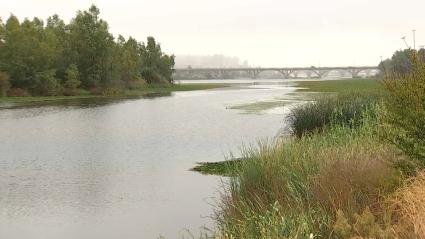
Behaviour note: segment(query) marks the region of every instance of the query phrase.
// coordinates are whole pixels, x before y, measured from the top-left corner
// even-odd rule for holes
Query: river
[[[187,235],[186,229],[196,235],[203,226],[211,228],[215,225],[210,217],[221,186],[227,180],[216,176],[205,176],[188,170],[197,162],[222,160],[232,152],[237,156],[241,145],[255,144],[258,139],[273,139],[284,124],[285,107],[274,107],[264,111],[252,112],[231,108],[235,105],[279,98],[293,92],[294,88],[278,80],[259,80],[256,84],[251,80],[229,81],[238,85],[232,87],[209,90],[173,93],[169,96],[108,102],[54,105],[0,110],[0,239],[75,239],[156,238],[161,235],[167,238],[177,238],[182,235]]]

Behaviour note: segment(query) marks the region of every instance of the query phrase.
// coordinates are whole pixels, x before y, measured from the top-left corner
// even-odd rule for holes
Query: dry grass
[[[362,145],[353,145],[348,148],[337,148],[331,149],[318,156],[326,159],[320,164],[317,176],[313,179],[312,192],[314,200],[329,211],[336,211],[341,210],[348,215],[353,215],[356,213],[361,213],[366,207],[370,207],[372,211],[377,213],[381,212],[380,203],[382,196],[392,192],[396,186],[400,184],[400,173],[394,168],[389,160],[398,160],[398,155],[389,147],[383,147],[367,148]]]
[[[393,230],[399,238],[410,238],[425,239],[425,172],[421,172],[415,177],[407,181],[406,185],[402,187],[389,199],[390,205],[389,211],[391,212],[392,224],[392,228]]]

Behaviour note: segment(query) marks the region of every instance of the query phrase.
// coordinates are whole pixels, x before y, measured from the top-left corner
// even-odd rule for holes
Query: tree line
[[[381,74],[389,74],[398,76],[403,75],[409,74],[413,70],[416,63],[412,59],[417,59],[422,62],[425,62],[425,49],[416,50],[408,48],[410,49],[399,50],[395,52],[392,57],[384,60],[379,64],[379,67]]]
[[[127,39],[120,35],[115,39],[109,31],[108,23],[99,17],[100,11],[96,6],[92,5],[88,10],[77,12],[75,17],[67,24],[56,14],[47,19],[46,24],[37,17],[32,20],[26,19],[21,23],[16,16],[11,15],[4,24],[0,18],[0,96],[5,94],[12,95],[73,95],[86,89],[92,93],[112,93],[125,89],[135,89],[151,84],[169,84],[173,83],[172,75],[174,66],[174,56],[163,53],[160,46],[153,37],[148,37],[146,43],[140,42],[131,37]]]

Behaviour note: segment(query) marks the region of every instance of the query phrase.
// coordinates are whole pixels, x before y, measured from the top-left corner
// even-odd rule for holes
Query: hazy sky
[[[180,54],[221,54],[238,57],[243,60],[248,60],[251,65],[260,66],[282,66],[341,65],[376,65],[381,57],[390,57],[393,51],[405,47],[401,37],[406,35],[409,44],[413,45],[411,29],[417,29],[417,45],[425,45],[425,0],[273,0],[122,0],[118,1],[92,0],[101,9],[101,17],[109,23],[111,32],[115,35],[132,36],[142,41],[151,34],[162,44],[163,49],[169,53]],[[38,16],[44,19],[57,12],[67,23],[74,15],[76,11],[90,8],[91,2],[83,0],[0,0],[0,15],[4,20],[12,13],[21,18]]]

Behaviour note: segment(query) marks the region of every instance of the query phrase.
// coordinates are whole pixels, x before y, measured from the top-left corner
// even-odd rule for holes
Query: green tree
[[[64,79],[67,67],[71,64],[72,60],[68,57],[70,52],[69,48],[68,33],[67,35],[66,25],[63,20],[60,19],[58,15],[55,14],[47,19],[47,23],[45,29],[46,39],[45,43],[50,49],[52,56],[51,68],[55,68],[57,72],[56,74],[58,78]]]
[[[37,18],[30,20],[26,19],[21,24],[15,16],[11,15],[8,20],[5,26],[4,41],[0,55],[0,57],[2,64],[2,69],[8,73],[13,87],[18,88],[26,89],[26,90],[34,88],[35,79],[37,74],[46,70],[56,68],[56,60],[60,57],[60,53],[57,50],[59,42],[54,34],[50,34],[45,30],[43,21]]]
[[[114,44],[112,35],[108,31],[108,25],[106,22],[99,18],[100,10],[93,4],[88,11],[78,12],[76,17],[71,22],[69,26],[70,34],[70,49],[72,53],[72,60],[78,64],[82,85],[87,88],[96,87],[107,85],[109,79],[108,76],[110,68],[110,64],[108,62],[112,49],[111,49]]]
[[[174,56],[169,56],[164,54],[161,49],[160,45],[156,43],[155,39],[152,37],[147,37],[147,44],[142,44],[141,49],[142,65],[142,69],[141,73],[146,82],[150,84],[155,83],[166,83],[164,82],[172,83],[172,70],[174,66]]]
[[[127,87],[133,82],[138,80],[141,78],[141,74],[140,69],[142,65],[141,64],[141,58],[139,54],[140,50],[140,45],[135,39],[130,37],[122,46],[122,73],[121,78],[124,83]]]
[[[5,39],[5,32],[6,32],[4,23],[3,22],[1,16],[0,19],[0,48],[1,50],[4,45]]]
[[[75,90],[80,86],[81,82],[79,79],[79,74],[77,66],[75,64],[71,64],[67,69],[65,73],[65,78],[64,87],[70,90]]]
[[[3,37],[4,43],[2,47],[2,51],[0,51],[0,55],[2,64],[2,70],[6,71],[9,75],[11,79],[10,81],[14,87],[24,87],[26,79],[25,74],[25,65],[23,61],[23,53],[21,49],[23,44],[22,41],[23,38],[20,27],[20,23],[17,17],[13,15],[11,15],[6,22],[4,29],[4,35]]]
[[[390,139],[402,150],[414,160],[413,162],[421,167],[425,167],[425,63],[421,61],[416,52],[410,56],[411,68],[408,72],[393,74],[389,73],[384,81],[384,84],[388,91],[388,96],[385,102],[386,111],[384,119],[387,124],[390,125]]]
[[[61,92],[61,82],[69,89],[75,89],[80,81],[80,87],[86,89],[99,88],[112,90],[126,88],[134,88],[144,83],[143,78],[150,84],[167,83],[173,83],[172,75],[174,64],[174,56],[170,56],[163,53],[160,46],[153,37],[149,37],[146,43],[141,43],[131,37],[127,40],[120,35],[116,41],[109,31],[107,22],[101,19],[99,9],[93,5],[86,11],[79,11],[68,25],[56,15],[49,17],[46,24],[39,18],[29,19],[20,22],[16,16],[11,15],[4,25],[0,18],[0,71],[6,72],[10,78],[11,88],[20,88],[25,92],[29,91],[33,94],[56,94]],[[73,76],[69,77],[75,73],[78,79]],[[42,86],[43,81],[48,86]]]
[[[39,95],[48,96],[52,96],[56,95],[60,93],[61,87],[58,80],[55,76],[56,73],[55,70],[47,70],[36,74],[32,91],[36,94]]]
[[[172,75],[174,71],[175,59],[174,55],[170,56],[166,55],[163,55],[159,64],[159,70],[161,74],[166,81],[170,83],[173,83],[173,80]]]
[[[5,26],[1,18],[0,17],[0,70],[4,69],[4,64],[3,60],[2,55],[1,53],[4,52],[5,35],[6,29],[5,31]]]
[[[413,53],[413,50],[409,49],[407,49],[402,51],[398,51],[391,57],[393,69],[396,73],[401,74],[405,74],[410,73],[413,67],[413,62],[412,62],[410,57]]]
[[[413,63],[410,56],[415,53],[416,53],[416,51],[411,49],[406,49],[404,50],[396,51],[391,58],[392,59],[387,59],[384,61],[380,63],[379,67],[381,72],[384,72],[394,74],[406,74],[410,72],[413,68]]]

